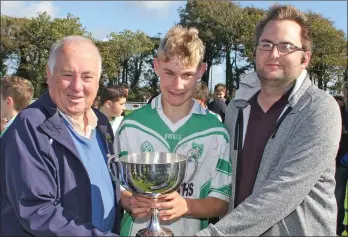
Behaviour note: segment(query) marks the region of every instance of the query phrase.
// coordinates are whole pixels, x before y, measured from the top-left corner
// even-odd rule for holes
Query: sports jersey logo
[[[154,148],[153,148],[152,144],[147,141],[145,141],[141,146],[141,152],[154,152]]]
[[[192,144],[192,149],[196,150],[199,154],[198,158],[200,158],[202,156],[203,152],[204,145],[202,144],[198,144],[194,142]]]
[[[167,139],[177,140],[181,140],[181,135],[179,134],[172,133],[168,134],[165,134],[165,139],[166,139],[169,140]]]

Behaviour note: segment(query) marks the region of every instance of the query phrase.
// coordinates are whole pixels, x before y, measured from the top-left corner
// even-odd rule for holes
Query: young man
[[[124,116],[120,116],[125,110],[125,105],[127,96],[126,92],[122,86],[117,85],[115,86],[106,86],[102,91],[100,97],[100,105],[99,109],[109,120],[111,124],[114,134],[115,136],[116,134],[117,128],[118,128]]]
[[[6,129],[10,126],[17,115],[20,111],[29,105],[32,99],[34,93],[34,89],[31,82],[24,78],[16,76],[5,76],[1,81],[1,89],[0,93],[1,107],[1,118],[3,127],[2,127],[0,135],[1,137],[5,133]]]
[[[311,54],[311,42],[305,16],[292,6],[274,5],[266,16],[256,27],[255,46],[256,73],[249,74],[241,82],[235,97],[228,106],[225,123],[228,127],[231,138],[231,154],[233,177],[231,208],[230,213],[217,223],[195,234],[201,236],[336,236],[336,220],[337,208],[334,194],[335,186],[335,157],[337,153],[341,132],[341,125],[339,108],[332,96],[313,85],[305,69],[309,62]]]
[[[14,122],[2,138],[7,142],[1,142],[1,221],[0,236],[115,236],[119,234],[121,213],[116,200],[120,197],[119,186],[113,184],[107,168],[107,154],[113,154],[113,136],[111,127],[106,117],[100,112],[91,108],[97,93],[101,71],[101,57],[97,47],[91,40],[81,36],[67,36],[52,46],[47,65],[47,75],[48,91],[20,113]]]
[[[220,115],[217,114],[213,112],[208,109],[206,104],[209,99],[209,90],[208,86],[205,83],[199,82],[196,85],[196,89],[195,93],[193,97],[203,108],[207,110],[207,112],[212,114],[220,121],[222,121]]]
[[[161,224],[172,230],[175,236],[191,236],[196,232],[208,225],[208,218],[223,216],[227,211],[231,187],[231,171],[229,153],[229,138],[228,133],[223,124],[199,105],[193,98],[197,82],[205,71],[206,66],[203,62],[204,52],[204,44],[198,36],[198,31],[193,28],[187,29],[180,26],[174,26],[160,43],[157,56],[154,60],[154,69],[160,80],[161,94],[152,100],[151,104],[146,105],[127,116],[122,122],[118,131],[118,138],[114,148],[118,155],[141,152],[168,152],[186,155],[190,149],[196,149],[199,154],[199,163],[197,171],[189,183],[183,183],[179,191],[160,198],[157,203],[149,199],[134,196],[126,190],[122,192],[121,202],[123,207],[127,212],[123,218],[121,236],[134,236],[141,229],[147,227],[150,208],[154,205],[160,209]]]

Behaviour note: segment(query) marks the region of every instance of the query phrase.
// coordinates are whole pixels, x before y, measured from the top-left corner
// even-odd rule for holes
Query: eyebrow
[[[91,71],[86,71],[81,73],[83,74],[81,75],[89,74],[93,74],[91,75],[95,74]]]
[[[287,41],[282,41],[277,44],[289,44],[296,45],[294,43]],[[275,43],[270,40],[264,39],[259,42],[266,42],[274,44]]]
[[[70,68],[64,68],[59,72],[61,73],[70,72],[74,72],[74,70]]]

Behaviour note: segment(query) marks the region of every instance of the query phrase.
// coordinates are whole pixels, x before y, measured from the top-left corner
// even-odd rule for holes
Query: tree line
[[[50,48],[54,42],[67,35],[83,35],[93,40],[99,49],[101,54],[103,63],[100,85],[126,83],[131,87],[130,100],[140,100],[144,95],[149,96],[158,90],[158,78],[152,67],[152,62],[160,41],[160,34],[150,36],[139,30],[135,32],[128,30],[120,32],[111,32],[105,41],[94,39],[92,35],[81,23],[79,18],[70,14],[65,17],[52,19],[45,11],[32,18],[18,18],[1,15],[1,42],[0,58],[1,76],[6,74],[8,69],[5,63],[9,60],[17,66],[15,74],[29,79],[35,87],[35,98],[45,91],[45,66],[47,62]],[[213,65],[225,64],[226,84],[230,94],[234,88],[238,88],[240,79],[245,74],[254,71],[254,33],[256,24],[265,15],[265,10],[253,7],[241,7],[238,3],[231,1],[210,1],[188,0],[186,4],[178,9],[179,22],[173,22],[173,25],[178,23],[189,27],[194,26],[199,30],[199,34],[206,47],[205,61],[208,67],[201,80],[210,85],[210,70]],[[308,70],[311,80],[320,88],[334,90],[339,93],[343,83],[347,76],[347,39],[343,31],[336,29],[332,21],[315,12],[306,12],[311,28],[313,44],[313,54]]]

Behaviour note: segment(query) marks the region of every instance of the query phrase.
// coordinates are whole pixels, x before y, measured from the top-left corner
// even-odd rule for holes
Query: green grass
[[[345,210],[346,210],[345,212],[345,216],[344,223],[347,227],[348,223],[348,184],[347,186],[346,193],[345,206]],[[345,231],[344,231],[342,235],[344,236],[348,236],[348,234],[347,230]]]

